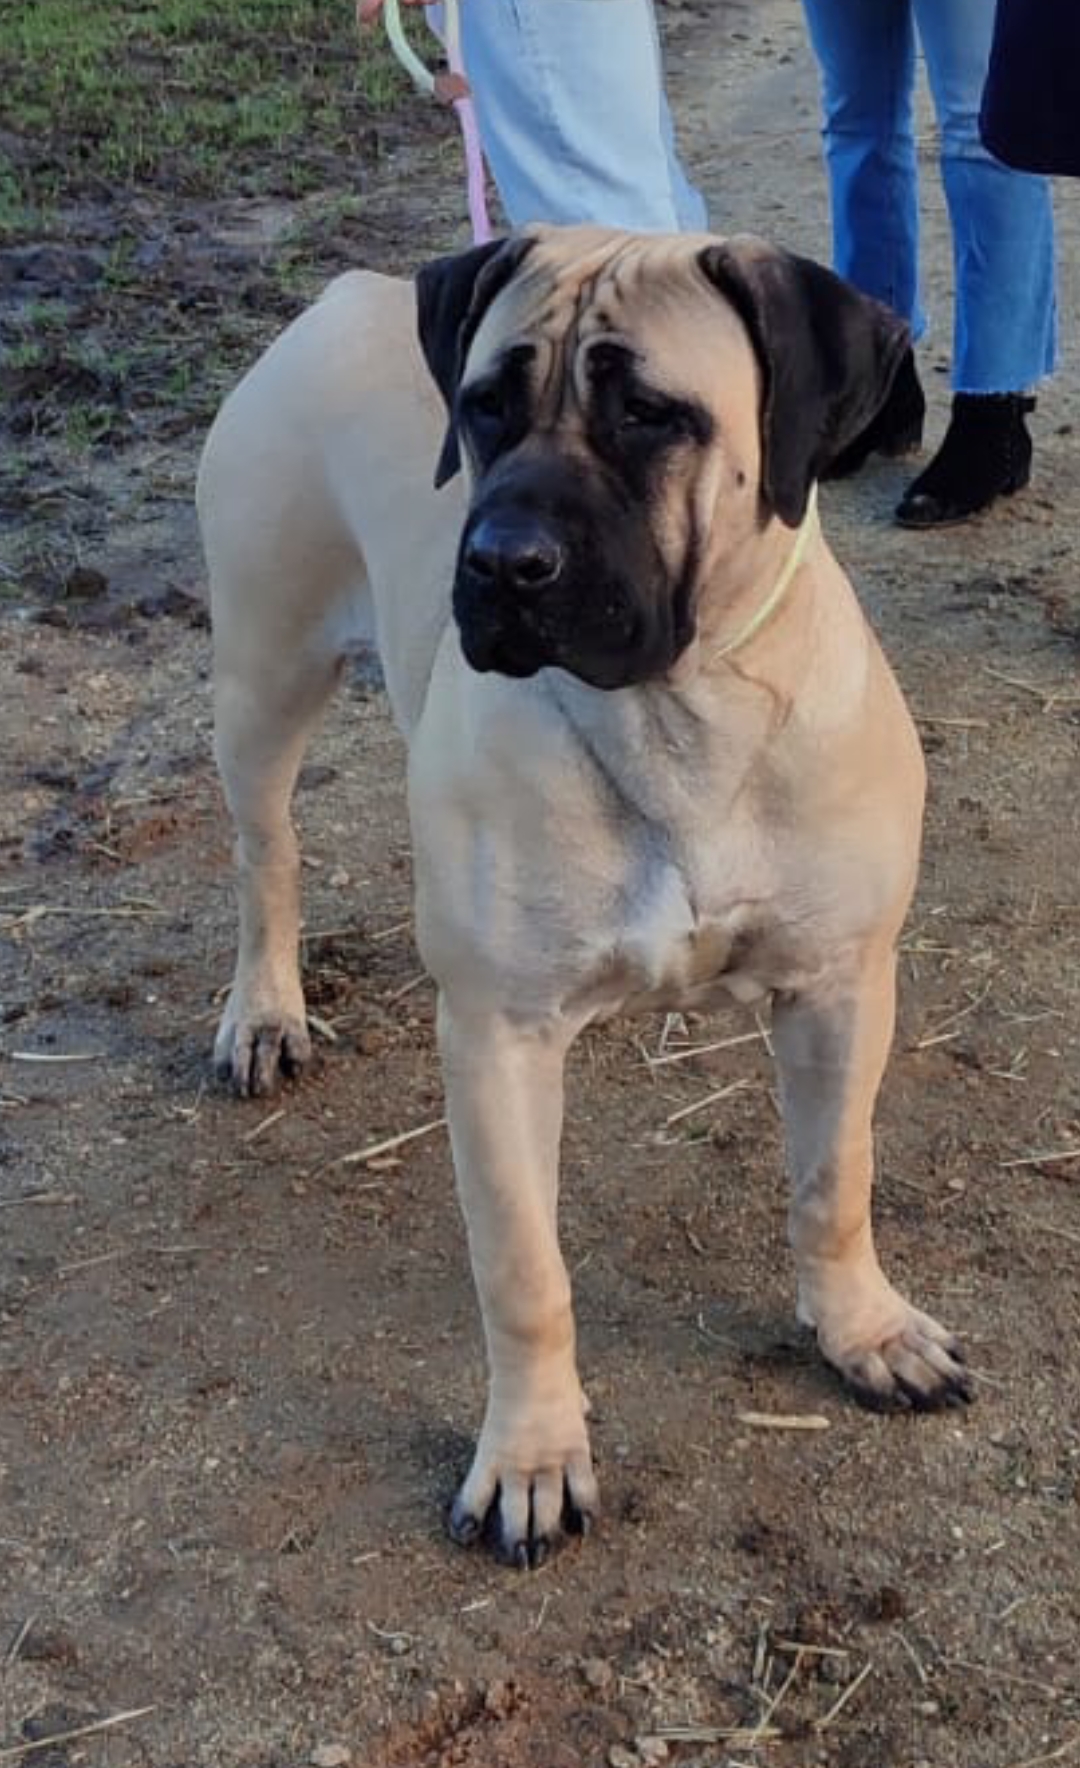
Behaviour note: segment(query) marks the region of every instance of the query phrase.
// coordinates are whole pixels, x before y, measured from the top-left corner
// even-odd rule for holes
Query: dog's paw
[[[930,1411],[969,1403],[974,1397],[972,1378],[957,1338],[931,1317],[915,1309],[890,1290],[887,1305],[873,1327],[853,1334],[850,1328],[831,1333],[818,1327],[819,1344],[824,1354],[860,1404],[877,1411],[911,1410]]]
[[[296,1079],[310,1063],[312,1047],[301,1000],[299,1010],[286,1010],[276,1004],[244,1007],[231,997],[215,1040],[214,1065],[216,1076],[241,1097],[265,1097],[276,1093],[283,1079]]]
[[[588,1535],[599,1512],[599,1496],[587,1437],[578,1416],[572,1431],[538,1429],[536,1421],[524,1420],[524,1428],[514,1434],[485,1425],[470,1472],[452,1504],[448,1528],[453,1540],[465,1547],[489,1540],[500,1560],[519,1569],[536,1569],[546,1561],[566,1534]]]

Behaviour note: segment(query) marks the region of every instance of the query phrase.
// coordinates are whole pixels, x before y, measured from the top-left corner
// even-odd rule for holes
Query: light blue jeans
[[[462,45],[484,148],[508,218],[514,226],[535,220],[557,223],[589,222],[649,231],[699,230],[707,225],[704,203],[679,164],[666,97],[652,0],[461,0]]]
[[[978,115],[992,35],[995,0],[803,0],[813,46],[822,69],[825,149],[831,196],[835,269],[908,319],[918,337],[926,327],[918,290],[918,190],[913,118],[916,28],[921,42],[940,130],[941,172],[953,238],[955,297],[952,380],[955,391],[982,393],[1021,392],[1053,369],[1055,357],[1054,245],[1050,190],[1046,179],[1009,170],[985,152],[978,134]]]

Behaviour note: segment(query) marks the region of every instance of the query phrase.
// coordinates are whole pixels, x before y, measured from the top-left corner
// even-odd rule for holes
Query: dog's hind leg
[[[215,1044],[215,1070],[243,1096],[273,1093],[282,1077],[299,1075],[311,1056],[299,968],[300,859],[290,813],[292,795],[306,746],[341,670],[338,656],[305,646],[291,656],[275,655],[270,670],[259,669],[260,640],[253,634],[247,645],[242,642],[220,646],[215,663],[215,747],[225,795],[235,825],[239,905],[239,943],[235,975]]]
[[[367,636],[369,598],[364,560],[327,487],[323,454],[312,442],[304,348],[313,320],[281,338],[225,403],[208,437],[199,471],[197,502],[209,577],[214,656],[215,749],[225,794],[235,824],[239,893],[239,946],[235,976],[215,1044],[215,1066],[241,1095],[271,1093],[282,1077],[298,1074],[311,1055],[299,969],[300,862],[289,806],[307,744],[340,673],[343,657],[355,637]]]
[[[800,1317],[816,1329],[820,1349],[863,1403],[877,1410],[905,1407],[931,1409],[971,1398],[971,1386],[957,1342],[949,1331],[906,1301],[890,1284],[878,1264],[871,1224],[873,1161],[872,1112],[893,1035],[895,995],[895,959],[892,947],[877,943],[865,954],[854,977],[819,990],[778,1000],[774,1010],[773,1037],[779,1071],[792,1184],[791,1237],[797,1265]]]
[[[252,634],[249,642],[219,644],[215,664],[215,748],[224,790],[235,828],[239,913],[239,937],[235,975],[215,1043],[215,1069],[241,1095],[266,1095],[276,1090],[282,1076],[295,1077],[309,1063],[311,1049],[299,968],[300,858],[291,816],[291,799],[306,747],[342,670],[338,648],[308,642],[288,656],[278,652],[260,668],[261,641]]]

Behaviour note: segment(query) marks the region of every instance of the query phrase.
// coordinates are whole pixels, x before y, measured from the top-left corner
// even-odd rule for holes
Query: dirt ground
[[[564,1224],[606,1511],[598,1534],[527,1577],[451,1547],[442,1520],[482,1407],[481,1342],[443,1132],[437,1126],[381,1159],[366,1149],[441,1118],[430,992],[413,949],[400,748],[378,691],[358,680],[341,696],[297,798],[307,866],[306,969],[321,1058],[314,1078],[276,1102],[234,1103],[210,1083],[207,1054],[233,947],[229,843],[210,755],[209,650],[190,494],[200,426],[172,421],[163,391],[80,454],[24,421],[19,469],[0,472],[2,796],[0,808],[0,1761],[130,1768],[625,1768],[668,1760],[679,1768],[1003,1768],[1080,1759],[1080,890],[1077,531],[1080,524],[1080,194],[1060,189],[1063,370],[1040,398],[1032,489],[972,526],[923,537],[889,525],[905,469],[882,463],[822,495],[826,527],[859,586],[920,721],[932,777],[925,862],[903,949],[901,1025],[879,1112],[878,1236],[888,1269],[915,1298],[963,1333],[979,1380],[975,1407],[933,1418],[874,1418],[848,1402],[794,1325],[778,1123],[761,1040],[656,1068],[645,1055],[755,1030],[744,1018],[623,1023],[583,1040],[573,1069]],[[747,228],[828,257],[814,80],[795,0],[708,6],[665,7],[672,86],[688,154],[723,231]],[[266,337],[285,314],[258,294],[289,217],[265,200],[183,212],[159,193],[146,199],[147,301],[197,315],[243,301]],[[360,210],[311,249],[311,283],[345,261],[403,268],[462,238],[456,150],[426,126],[398,130],[363,172]],[[948,246],[927,126],[928,290],[938,326],[920,351],[939,435],[947,403]],[[26,269],[0,277],[6,307],[79,276],[109,217],[89,208]],[[827,1428],[795,1433],[746,1425],[743,1413],[821,1414]],[[749,1083],[714,1109],[671,1115],[736,1079]],[[43,1747],[44,1738],[113,1718],[116,1727]]]

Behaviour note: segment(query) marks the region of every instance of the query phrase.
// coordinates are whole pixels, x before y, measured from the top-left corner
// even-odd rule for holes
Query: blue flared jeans
[[[940,130],[940,167],[953,240],[955,297],[952,364],[953,389],[970,393],[1019,392],[1052,370],[1055,356],[1054,249],[1050,189],[1045,179],[1007,169],[987,153],[978,136],[978,115],[992,35],[994,0],[803,0],[813,46],[822,69],[825,149],[830,188],[835,268],[858,286],[895,308],[920,336],[926,324],[919,297],[917,161],[913,117],[917,33]]]
[[[706,226],[705,204],[686,176],[675,149],[671,116],[665,95],[653,0],[461,0],[462,45],[485,151],[508,217],[515,226],[534,220],[561,223],[589,222],[649,231],[700,230]]]

